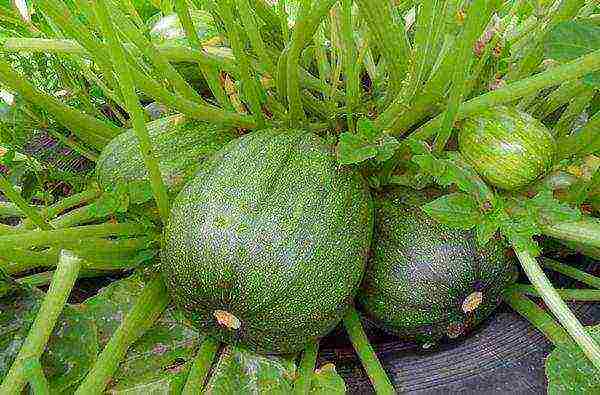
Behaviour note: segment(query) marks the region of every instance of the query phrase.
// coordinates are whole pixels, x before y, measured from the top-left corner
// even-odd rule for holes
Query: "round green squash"
[[[161,266],[172,298],[200,330],[230,344],[238,343],[258,352],[280,354],[300,351],[310,342],[325,335],[339,322],[354,298],[362,277],[371,240],[373,217],[371,196],[362,177],[352,169],[338,166],[331,149],[317,135],[301,130],[284,131],[270,129],[251,133],[229,144],[204,165],[175,199],[164,233]]]
[[[171,192],[177,192],[189,178],[193,175],[200,164],[230,141],[238,137],[235,130],[211,125],[199,121],[186,119],[184,115],[175,115],[156,120],[147,124],[148,132],[159,161],[159,167],[165,184]],[[136,134],[133,130],[129,130],[114,138],[102,151],[96,164],[96,173],[98,181],[103,188],[110,189],[113,185],[135,181],[141,181],[148,180],[148,172],[141,154]]]
[[[475,168],[480,175],[493,185],[508,190],[513,190],[525,186],[548,170],[551,165],[556,149],[556,142],[548,129],[539,121],[528,114],[510,107],[493,107],[465,120],[458,135],[460,151],[465,159]]]
[[[419,208],[429,200],[423,193],[403,188],[382,192],[375,196],[375,230],[371,257],[357,301],[365,316],[386,330],[403,338],[415,340],[423,344],[430,344],[445,336],[452,338],[462,335],[490,314],[500,304],[502,291],[515,280],[516,268],[506,254],[506,249],[502,243],[494,239],[483,247],[479,247],[472,232],[450,228],[435,221]]]

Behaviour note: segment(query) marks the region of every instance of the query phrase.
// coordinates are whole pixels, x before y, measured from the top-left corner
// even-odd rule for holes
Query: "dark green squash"
[[[174,201],[170,217],[165,229],[162,253],[162,267],[173,301],[184,309],[199,329],[227,343],[240,343],[258,352],[271,353],[292,353],[303,349],[307,343],[328,333],[340,320],[352,301],[362,276],[372,234],[372,203],[370,194],[362,177],[351,169],[337,166],[331,147],[324,145],[320,137],[305,131],[263,130],[247,135],[229,144],[200,169],[195,179],[189,182]]]
[[[490,314],[500,304],[502,291],[514,280],[516,268],[506,255],[506,249],[502,243],[493,239],[485,247],[479,247],[472,232],[450,228],[435,221],[419,208],[429,200],[423,193],[401,188],[378,194],[375,198],[375,229],[372,256],[369,262],[362,287],[357,299],[361,309],[368,317],[388,331],[408,339],[414,339],[423,344],[434,342],[445,336],[456,337],[464,333]]]
[[[549,130],[539,121],[528,114],[513,108],[500,106],[488,109],[469,118],[462,122],[459,134],[459,145],[462,155],[477,171],[482,177],[495,186],[509,190],[517,189],[530,183],[549,169],[556,151],[556,143]]]
[[[238,136],[235,130],[216,126],[194,120],[190,120],[181,115],[174,115],[151,122],[147,124],[148,131],[157,155],[163,180],[170,191],[176,193],[195,172],[198,166],[227,143]],[[96,174],[99,182],[103,188],[108,189],[118,184],[134,181],[148,180],[148,173],[140,151],[136,134],[132,129],[113,139],[103,150],[96,164]]]

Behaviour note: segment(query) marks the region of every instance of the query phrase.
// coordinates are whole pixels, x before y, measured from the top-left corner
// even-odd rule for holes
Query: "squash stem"
[[[103,392],[108,382],[115,372],[130,346],[150,328],[166,307],[169,301],[164,283],[160,277],[156,277],[146,285],[131,310],[123,320],[101,353],[83,381],[74,394],[81,395],[99,394]]]
[[[563,300],[570,301],[593,302],[600,301],[600,290],[580,289],[556,289],[556,291]],[[528,296],[539,297],[541,296],[533,286],[525,284],[516,284],[511,287],[511,290],[521,293]]]
[[[377,394],[395,394],[395,390],[390,381],[368,340],[361,323],[357,311],[351,307],[344,318],[343,322],[355,350],[360,358],[363,365],[374,387]]]
[[[552,317],[552,316],[538,306],[532,301],[524,295],[514,291],[510,287],[505,293],[504,300],[508,305],[532,324],[549,340],[556,346],[562,346],[574,343],[566,332]]]
[[[119,224],[105,223],[106,224],[81,226],[73,228],[52,230],[48,231],[32,231],[15,234],[0,236],[0,251],[12,248],[24,248],[39,247],[64,243],[81,243],[83,239],[90,238],[99,238],[113,236],[132,237],[147,234],[148,230],[146,226],[135,223],[121,223]]]
[[[294,385],[294,395],[307,395],[310,391],[317,357],[319,345],[318,341],[313,341],[304,349],[299,368],[299,375]]]
[[[0,174],[0,189],[8,199],[12,201],[27,217],[30,220],[39,227],[44,230],[51,230],[52,226],[40,215],[38,211],[31,207],[20,194],[16,191],[12,185],[4,176]]]
[[[197,353],[189,373],[187,379],[182,395],[191,395],[200,393],[204,385],[214,359],[219,347],[220,342],[208,336],[202,343]]]
[[[591,287],[595,288],[600,290],[600,277],[595,276],[580,270],[572,266],[564,264],[554,260],[546,258],[542,258],[541,261],[542,265],[552,270],[572,278]]]
[[[544,273],[535,259],[528,251],[516,250],[516,254],[525,272],[545,303],[558,320],[596,368],[600,370],[600,348],[585,330],[582,325],[572,312],[560,297]]]
[[[43,372],[41,364],[39,358],[31,357],[26,360],[23,367],[27,381],[28,381],[32,390],[35,395],[50,395],[50,390],[48,382]]]
[[[462,104],[458,113],[459,117],[465,117],[491,107],[511,102],[515,100],[538,92],[543,89],[559,84],[567,80],[573,80],[581,77],[589,73],[600,69],[600,50],[597,50],[563,65],[555,67],[541,73],[532,76],[509,84],[496,90],[489,92],[474,98]],[[413,135],[413,138],[424,140],[429,138],[435,134],[440,127],[442,118],[440,115],[418,129]]]
[[[600,219],[591,217],[588,216],[579,221],[569,222],[563,222],[551,225],[543,226],[542,231],[544,235],[567,241],[585,244],[593,247],[600,248]]]
[[[185,0],[175,0],[174,6],[191,47],[200,52],[204,52],[200,39],[194,26]],[[219,80],[219,73],[218,69],[206,66],[200,63],[199,64],[200,71],[207,83],[213,95],[222,107],[228,110],[233,110],[233,108],[229,102],[226,94]]]
[[[27,358],[33,357],[38,358],[42,355],[54,327],[61,312],[74,285],[81,267],[81,259],[67,250],[62,250],[60,256],[59,262],[48,291],[44,299],[28,334],[15,360],[0,387],[0,393],[7,395],[16,395],[21,393],[26,381],[23,365]]]
[[[127,54],[118,38],[110,18],[106,2],[108,0],[97,0],[94,4],[94,9],[96,17],[101,29],[109,44],[109,51],[116,71],[118,75],[118,80],[121,85],[121,91],[128,111],[131,117],[135,132],[137,136],[142,156],[149,174],[151,184],[157,206],[163,223],[166,223],[169,213],[169,200],[166,187],[163,181],[159,167],[156,153],[154,152],[145,122],[145,115],[137,96],[131,69],[128,64],[127,59]]]

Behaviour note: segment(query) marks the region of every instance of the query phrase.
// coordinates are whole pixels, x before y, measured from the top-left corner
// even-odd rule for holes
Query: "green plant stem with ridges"
[[[108,42],[112,60],[114,67],[118,74],[118,79],[121,86],[121,91],[128,111],[132,119],[132,123],[137,137],[144,162],[148,171],[150,182],[158,209],[163,222],[166,222],[169,214],[169,200],[166,186],[163,181],[157,159],[157,155],[153,150],[152,145],[145,122],[145,115],[137,96],[131,69],[128,65],[126,52],[119,41],[110,18],[105,0],[97,0],[94,5],[96,16],[102,31]]]
[[[596,302],[600,301],[600,290],[578,289],[555,289],[558,294],[563,300],[568,301],[592,302]],[[512,286],[511,290],[521,293],[525,295],[536,297],[541,297],[538,291],[532,286],[524,284],[516,284]]]
[[[203,48],[193,23],[185,0],[175,0],[174,5],[179,18],[187,38],[193,49],[203,53]],[[208,67],[200,63],[198,63],[200,71],[217,101],[222,107],[228,110],[233,110],[225,92],[219,81],[218,69],[213,67]]]
[[[88,54],[93,58],[108,83],[108,86],[115,90],[120,98],[119,86],[110,63],[110,58],[108,53],[101,43],[94,35],[78,18],[74,18],[67,6],[62,2],[58,0],[46,0],[38,3],[42,12],[48,16],[61,30],[81,44],[86,49]],[[89,3],[79,3],[84,5],[89,9]]]
[[[57,121],[68,129],[81,140],[99,150],[101,150],[112,138],[121,133],[121,129],[98,120],[97,119],[79,111],[64,104],[57,99],[39,90],[19,75],[4,59],[0,58],[0,78],[8,88],[20,94],[28,101],[44,109],[54,117]]]
[[[165,285],[161,277],[156,277],[147,283],[132,308],[118,327],[75,393],[79,395],[91,395],[103,393],[105,388],[130,346],[150,328],[166,307],[169,301]]]
[[[346,92],[346,114],[347,124],[350,131],[355,131],[355,122],[353,114],[358,106],[360,98],[360,82],[359,78],[360,66],[357,62],[358,54],[354,37],[354,31],[352,13],[353,0],[342,0],[341,5],[341,42],[343,46],[344,53],[344,57]]]
[[[266,46],[262,38],[256,21],[254,17],[254,11],[251,7],[249,0],[235,0],[245,31],[263,69],[267,71],[271,75],[275,75],[275,65],[266,48]]]
[[[408,66],[409,52],[409,44],[404,31],[404,26],[394,21],[392,14],[391,3],[386,0],[357,0],[361,17],[365,20],[371,35],[373,42],[370,44],[379,49],[384,60],[389,75],[390,89],[390,94],[393,98],[401,92],[401,83],[404,79]]]
[[[534,257],[528,252],[519,250],[515,250],[517,256],[525,273],[547,306],[594,366],[600,370],[600,348],[586,331],[582,325],[556,291],[542,270]]]
[[[163,76],[174,88],[177,94],[188,100],[203,103],[205,102],[195,90],[190,86],[161,53],[157,50],[152,42],[146,38],[138,28],[134,25],[132,21],[122,14],[118,7],[111,0],[112,6],[109,8],[114,26],[118,28],[126,38],[136,45],[139,50],[147,57],[156,69],[157,73]],[[80,2],[85,0],[76,0]]]
[[[16,279],[16,282],[31,287],[39,287],[48,285],[51,281],[55,271],[47,271],[30,275]],[[108,275],[115,273],[119,274],[120,271],[114,272],[116,271],[102,270],[87,269],[83,268],[80,272],[77,279],[100,277],[105,277]]]
[[[565,81],[579,78],[586,74],[600,69],[600,49],[568,63],[510,84],[472,99],[462,104],[458,113],[459,117],[466,117],[470,115],[481,111],[485,109],[514,101],[519,98],[535,93],[542,89],[561,83]],[[411,137],[423,140],[429,138],[435,134],[441,123],[441,117],[439,116],[429,122],[414,133]]]
[[[50,395],[50,390],[48,382],[43,372],[41,364],[39,358],[35,357],[30,357],[24,361],[23,368],[25,373],[26,379],[28,382],[32,391],[36,395]]]
[[[64,249],[61,253],[58,266],[49,289],[42,303],[34,321],[24,342],[10,369],[6,375],[0,387],[0,392],[4,395],[20,394],[26,382],[25,373],[23,369],[23,364],[26,359],[31,357],[38,358],[42,355],[54,327],[61,312],[74,285],[81,267],[81,259]]]
[[[557,160],[568,158],[573,156],[578,157],[582,157],[600,151],[600,138],[598,138],[598,130],[600,130],[600,112],[596,112],[588,121],[577,133],[567,136],[560,137],[557,142],[558,147]]]
[[[539,119],[543,119],[555,111],[575,97],[587,89],[581,80],[576,80],[572,81],[569,81],[562,84],[548,95],[548,97],[544,100],[535,101],[535,105],[530,108],[527,112]]]
[[[574,120],[584,112],[589,105],[595,94],[594,90],[588,90],[573,98],[566,109],[562,114],[552,130],[553,135],[556,137],[561,138],[568,135],[571,131]]]
[[[220,342],[211,337],[207,337],[202,342],[197,352],[190,370],[183,390],[182,395],[192,395],[200,393],[203,388],[213,362],[218,350]]]
[[[58,229],[62,229],[85,224],[99,218],[93,205],[88,205],[73,210],[51,221],[50,223],[54,228]]]
[[[470,5],[467,12],[467,18],[464,30],[458,41],[459,43],[454,58],[455,58],[452,76],[452,85],[449,100],[443,118],[440,129],[434,143],[434,151],[438,153],[443,151],[451,135],[458,112],[460,106],[463,101],[471,64],[474,58],[474,52],[473,47],[480,34],[482,29],[489,20],[491,15],[494,10],[490,1],[484,0],[474,0]]]
[[[319,345],[318,341],[313,341],[304,349],[299,367],[298,376],[294,384],[294,395],[307,395],[310,391],[318,353]]]
[[[19,210],[25,214],[27,218],[40,228],[44,230],[51,230],[52,226],[41,216],[37,210],[30,206],[20,194],[16,191],[12,185],[4,176],[0,174],[0,189],[8,199],[14,203],[19,209]]]
[[[543,226],[541,228],[544,235],[571,242],[583,243],[593,247],[600,248],[600,219],[588,216],[579,221],[569,222],[563,222],[551,225]]]
[[[0,250],[14,248],[27,248],[54,245],[58,243],[80,242],[84,238],[99,238],[111,236],[133,237],[147,234],[149,230],[145,226],[135,223],[118,223],[120,224],[104,223],[106,224],[81,226],[74,228],[45,231],[32,231],[15,234],[0,236]]]
[[[527,297],[516,292],[508,292],[510,289],[505,292],[504,301],[513,309],[518,313],[525,318],[541,332],[556,346],[572,345],[573,342],[566,331],[545,311]]]
[[[363,329],[358,313],[354,308],[350,308],[344,318],[343,322],[354,348],[361,360],[362,364],[366,371],[378,395],[383,394],[395,394],[396,392],[376,355]]]
[[[596,288],[600,290],[600,277],[595,276],[578,269],[572,266],[564,264],[560,262],[546,258],[542,258],[541,262],[543,266],[574,279],[591,287]]]
[[[241,73],[242,89],[244,96],[248,102],[251,111],[257,123],[257,127],[262,128],[265,124],[265,120],[262,108],[260,96],[265,94],[252,71],[248,57],[244,48],[244,43],[242,39],[242,34],[239,25],[235,22],[233,0],[219,1],[220,14],[228,32],[228,38],[231,45]]]
[[[40,210],[40,215],[47,220],[53,219],[63,212],[78,206],[89,202],[100,196],[101,192],[98,188],[93,188],[65,198],[53,205]],[[34,225],[30,220],[26,219],[22,222],[22,227],[26,229],[31,229]]]

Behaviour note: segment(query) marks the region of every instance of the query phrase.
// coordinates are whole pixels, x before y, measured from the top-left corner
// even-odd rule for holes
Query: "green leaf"
[[[584,84],[594,89],[599,90],[600,90],[600,72],[595,72],[589,73],[584,76],[582,80]]]
[[[545,50],[545,56],[560,62],[568,62],[598,49],[600,49],[600,28],[592,25],[574,21],[567,21],[558,24],[546,35],[544,48]]]
[[[346,393],[346,386],[342,377],[337,373],[334,365],[330,363],[324,365],[315,371],[311,384],[310,395],[333,395],[338,394],[342,395]]]
[[[383,135],[377,143],[377,153],[375,157],[377,161],[383,162],[392,158],[392,157],[396,151],[400,146],[400,144],[396,138],[392,136],[387,135]]]
[[[149,181],[144,180],[142,181],[134,181],[128,184],[128,190],[129,200],[131,204],[140,204],[145,203],[153,199],[153,193],[151,185]]]
[[[454,193],[442,196],[437,199],[422,206],[422,210],[439,222],[456,228],[465,229],[470,229],[481,222],[481,214],[477,202],[469,195],[462,193]]]
[[[342,164],[353,164],[362,162],[369,159],[375,159],[381,162],[390,159],[401,145],[396,138],[380,130],[376,129],[372,121],[366,118],[361,118],[357,123],[357,133],[344,132],[339,136],[338,151],[338,161]]]
[[[341,164],[353,164],[362,162],[368,159],[374,158],[377,154],[377,149],[359,136],[348,132],[344,132],[340,136],[337,150],[338,154],[338,162]]]
[[[44,353],[41,358],[44,373],[48,379],[52,394],[70,393],[74,390],[74,386],[82,380],[95,360],[99,349],[97,337],[93,321],[81,311],[78,307],[67,305],[61,314],[47,345]],[[0,370],[0,382],[6,374],[18,352],[34,320],[43,299],[43,295],[39,290],[22,287],[10,295],[0,299]]]
[[[114,394],[131,394],[168,393],[181,387],[185,381],[185,372],[194,356],[195,348],[203,338],[183,316],[181,312],[170,306],[154,325],[131,347],[110,384],[110,392]],[[144,284],[140,276],[136,275],[113,283],[100,291],[97,296],[87,300],[84,304],[86,313],[93,318],[98,328],[100,344],[104,346],[134,303]]]
[[[499,229],[499,225],[496,221],[490,220],[487,216],[482,218],[482,221],[476,225],[476,237],[479,245],[483,246],[488,243],[488,242],[496,233]]]
[[[292,357],[270,356],[258,355],[239,347],[226,346],[216,364],[213,374],[208,383],[205,392],[216,395],[221,394],[287,394],[292,393],[294,380],[296,373],[296,367]]]
[[[581,218],[581,214],[578,210],[571,207],[567,204],[555,199],[551,190],[545,190],[540,192],[533,198],[525,201],[524,205],[529,214],[533,218],[539,223],[545,225],[549,225],[561,222],[572,221],[576,221]]]
[[[574,344],[568,346],[560,346],[555,348],[546,360],[546,373],[548,380],[548,386],[547,391],[549,395],[568,394],[596,394],[600,393],[600,375],[578,346]],[[600,342],[600,325],[585,328],[596,342]]]

